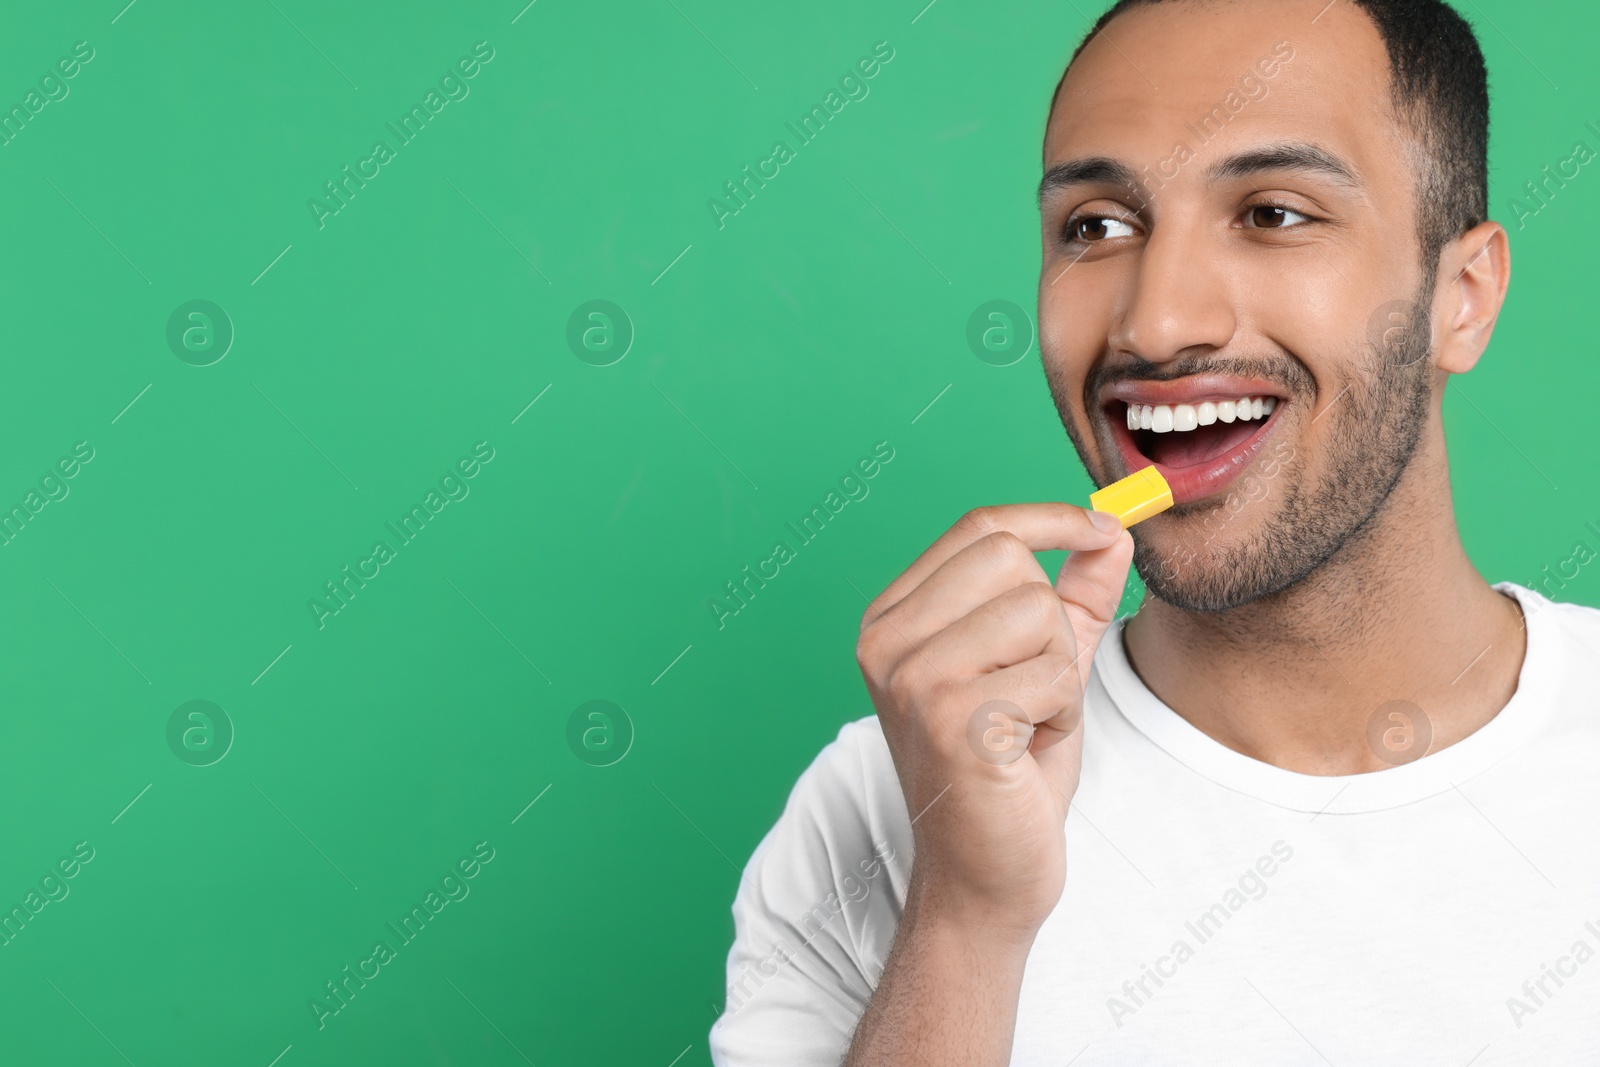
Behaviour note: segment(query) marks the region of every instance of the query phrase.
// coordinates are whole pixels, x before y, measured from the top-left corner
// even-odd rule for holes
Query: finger
[[[1055,589],[1064,607],[1081,661],[1075,669],[1081,687],[1086,686],[1091,663],[1110,624],[1114,620],[1124,592],[1134,549],[1132,537],[1124,531],[1107,547],[1071,552],[1057,576]]]
[[[1082,765],[1082,753],[1086,728],[1080,716],[1077,727],[1046,748],[1042,748],[1036,743],[1031,752],[1037,766],[1046,782],[1051,785],[1062,802],[1063,811],[1070,806],[1069,797],[1074,796]]]
[[[968,718],[968,739],[976,754],[987,762],[1002,764],[1015,760],[1024,749],[1036,755],[1065,739],[1081,721],[1081,696],[1072,667],[1073,657],[1060,653],[1046,653],[1024,662],[980,676],[969,685],[974,707]]]
[[[1033,582],[1012,589],[982,604],[929,638],[919,649],[926,658],[939,666],[947,678],[968,678],[1009,667],[1048,652],[1073,658],[1078,654],[1064,604],[1050,584]]]
[[[983,604],[1029,582],[1050,585],[1050,579],[1027,544],[1009,531],[1000,531],[978,539],[955,553],[901,600],[890,607],[870,625],[891,627],[903,640],[920,643]]]
[[[863,629],[917,587],[952,556],[979,539],[1004,530],[1013,534],[1032,550],[1102,548],[1114,542],[1121,533],[1120,529],[1102,530],[1089,520],[1090,511],[1062,501],[1003,505],[979,508],[967,513],[926,550],[869,605],[862,622]]]

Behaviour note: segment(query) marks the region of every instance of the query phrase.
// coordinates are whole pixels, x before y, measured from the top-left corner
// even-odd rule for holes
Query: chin
[[[1228,505],[1174,509],[1133,531],[1135,544],[1134,565],[1151,595],[1180,610],[1202,613],[1223,613],[1273,597],[1304,581],[1338,551],[1348,535],[1350,522],[1334,522],[1326,511],[1315,517],[1308,513],[1295,471],[1283,471],[1272,491],[1258,497],[1230,495]]]
[[[1294,576],[1287,580],[1264,558],[1263,545],[1243,544],[1221,550],[1213,546],[1202,551],[1190,552],[1180,547],[1171,549],[1157,547],[1149,540],[1136,537],[1134,564],[1150,595],[1180,610],[1201,613],[1221,613],[1245,606],[1279,592],[1300,579]]]

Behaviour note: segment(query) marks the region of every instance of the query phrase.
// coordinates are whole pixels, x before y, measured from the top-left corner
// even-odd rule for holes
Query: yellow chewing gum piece
[[[1155,466],[1150,465],[1091,494],[1090,499],[1090,510],[1106,512],[1118,517],[1124,529],[1171,507],[1174,502],[1170,487]]]

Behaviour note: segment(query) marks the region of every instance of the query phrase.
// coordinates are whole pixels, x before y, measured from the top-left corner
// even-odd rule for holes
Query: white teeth
[[[1271,414],[1276,405],[1276,398],[1257,396],[1215,402],[1206,401],[1196,405],[1187,404],[1167,405],[1127,405],[1126,420],[1129,430],[1150,430],[1158,433],[1191,431],[1198,426],[1212,425],[1217,422],[1228,423],[1261,419]]]

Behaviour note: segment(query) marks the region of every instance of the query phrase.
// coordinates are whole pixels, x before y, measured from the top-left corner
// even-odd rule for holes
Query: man
[[[1468,24],[1438,0],[1122,0],[1096,24],[1059,84],[1045,131],[1039,324],[1046,379],[1079,457],[1101,486],[1153,462],[1173,487],[1176,505],[1130,531],[1070,504],[1015,504],[971,511],[926,551],[867,608],[856,653],[877,715],[846,725],[803,776],[740,880],[727,1004],[711,1035],[718,1065],[1274,1064],[1572,1064],[1600,1057],[1600,858],[1590,821],[1600,808],[1600,613],[1479,576],[1463,551],[1453,519],[1441,408],[1447,377],[1469,371],[1486,348],[1510,278],[1506,231],[1486,218],[1487,95],[1482,57]],[[1151,593],[1134,617],[1112,621],[1132,561]],[[1053,583],[1032,553],[1071,550]]]

